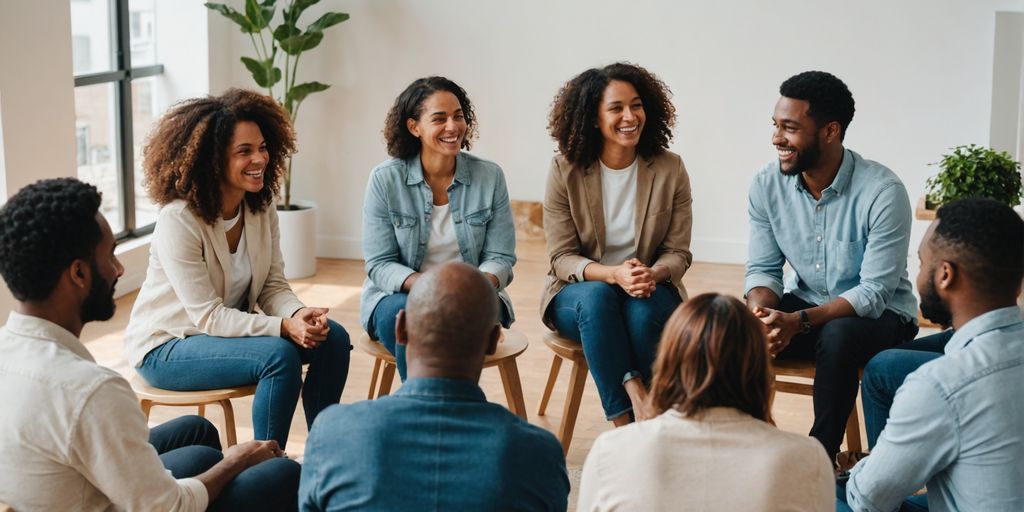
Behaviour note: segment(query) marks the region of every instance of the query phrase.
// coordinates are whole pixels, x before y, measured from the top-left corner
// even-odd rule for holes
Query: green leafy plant
[[[928,208],[935,208],[953,200],[970,197],[982,197],[994,199],[1012,207],[1020,204],[1022,197],[1022,185],[1020,169],[1020,163],[1013,160],[1007,152],[1001,152],[972,144],[953,148],[952,154],[944,155],[938,164],[941,168],[940,172],[927,180],[926,204]]]
[[[348,13],[327,12],[303,30],[298,27],[298,20],[305,10],[320,0],[290,0],[282,11],[282,20],[275,28],[270,25],[276,13],[278,0],[245,0],[245,12],[240,12],[229,6],[218,3],[204,3],[207,8],[217,11],[238,25],[242,32],[250,36],[256,57],[241,57],[241,61],[252,75],[254,82],[282,105],[288,113],[294,126],[300,106],[309,95],[329,89],[330,85],[315,81],[296,83],[298,65],[301,54],[318,46],[324,38],[324,30],[349,19]],[[283,209],[291,209],[291,193],[292,162],[289,158],[285,175]],[[275,88],[281,81],[280,95],[275,95]]]

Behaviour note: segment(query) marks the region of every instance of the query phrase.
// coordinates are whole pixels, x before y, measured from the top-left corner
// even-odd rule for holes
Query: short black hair
[[[14,297],[20,301],[45,299],[52,293],[62,273],[75,259],[95,262],[95,250],[102,237],[100,226],[95,217],[101,203],[101,195],[95,187],[73,178],[59,178],[38,181],[21,189],[0,209],[0,273]]]
[[[453,81],[441,76],[430,76],[415,80],[398,96],[387,114],[383,131],[388,153],[391,157],[405,160],[418,155],[421,149],[421,141],[410,132],[405,124],[407,119],[418,119],[422,113],[424,101],[437,91],[445,91],[454,95],[460,103],[467,128],[461,147],[466,150],[471,149],[472,141],[476,134],[476,116],[472,105],[465,90]]]
[[[643,103],[646,119],[637,147],[638,154],[646,158],[658,155],[665,151],[672,139],[676,115],[675,108],[671,101],[672,94],[670,88],[655,75],[639,65],[623,62],[617,62],[601,68],[591,68],[574,77],[561,88],[555,97],[548,121],[549,134],[558,142],[558,150],[567,161],[579,167],[587,167],[597,161],[603,147],[604,139],[597,125],[598,112],[604,92],[611,81],[615,80],[629,83],[635,88]]]
[[[781,84],[779,92],[783,97],[807,101],[809,105],[808,115],[813,118],[819,127],[833,121],[837,121],[841,125],[840,140],[844,140],[846,131],[853,118],[855,111],[855,103],[852,95],[845,83],[835,76],[827,72],[821,71],[806,71],[790,77]]]
[[[1024,220],[1009,206],[991,199],[971,198],[951,201],[937,210],[937,224],[930,242],[934,248],[941,250],[955,258],[955,262],[968,274],[975,287],[997,293],[1015,294],[1024,278]]]

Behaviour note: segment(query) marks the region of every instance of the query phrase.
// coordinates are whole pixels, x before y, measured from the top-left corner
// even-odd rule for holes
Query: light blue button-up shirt
[[[854,510],[888,512],[896,509],[903,499],[927,484],[929,511],[1024,511],[1024,337],[1024,321],[1021,310],[1014,306],[988,312],[964,324],[947,343],[944,356],[927,363],[908,376],[895,395],[888,422],[870,456],[862,460],[852,471],[847,487],[847,502]]]
[[[781,173],[778,161],[771,162],[756,174],[749,188],[749,252],[745,281],[745,294],[755,287],[767,287],[780,297],[789,291],[806,302],[821,305],[840,297],[846,299],[860,317],[877,318],[889,308],[905,320],[916,322],[917,302],[908,278],[907,261],[912,220],[910,202],[905,187],[892,171],[847,149],[833,183],[823,191],[820,199],[816,200],[805,188],[799,175],[787,176]],[[783,284],[783,267],[787,260],[792,269]]]
[[[560,443],[552,434],[517,417],[502,406],[488,402],[476,382],[439,378],[410,378],[395,394],[376,400],[331,406],[318,415],[307,440],[298,500],[302,511],[340,510],[361,511],[565,511],[570,487]]]
[[[407,277],[419,270],[427,251],[433,208],[433,193],[424,179],[420,159],[418,155],[407,160],[392,159],[382,163],[371,171],[363,206],[362,239],[367,278],[363,286],[360,307],[360,321],[365,330],[371,314],[379,301],[387,295],[398,292]],[[514,320],[511,301],[505,289],[513,277],[512,269],[515,263],[515,231],[506,184],[501,168],[496,164],[462,151],[456,158],[456,167],[453,182],[448,188],[449,206],[462,261],[496,276],[499,282],[499,296],[509,314],[509,323]]]

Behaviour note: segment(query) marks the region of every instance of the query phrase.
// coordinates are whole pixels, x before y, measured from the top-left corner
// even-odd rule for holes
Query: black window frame
[[[114,70],[76,75],[74,77],[74,87],[78,87],[105,84],[115,84],[117,110],[115,139],[118,144],[117,165],[120,200],[119,205],[123,221],[123,230],[114,234],[118,241],[145,236],[153,231],[156,223],[151,223],[144,226],[136,226],[135,203],[135,182],[134,171],[135,167],[132,110],[132,80],[161,75],[164,71],[164,65],[159,63],[138,67],[131,67],[129,0],[107,0],[111,22],[111,36],[115,46],[112,57]]]

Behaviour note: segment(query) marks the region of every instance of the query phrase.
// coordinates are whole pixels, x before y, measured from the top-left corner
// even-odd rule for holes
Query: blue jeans
[[[869,449],[873,447],[886,424],[896,391],[900,387],[907,376],[922,365],[943,355],[945,346],[954,333],[952,329],[924,337],[899,345],[895,348],[883,351],[873,357],[865,367],[861,387],[865,424]]]
[[[281,448],[285,448],[296,404],[301,392],[307,427],[311,426],[317,414],[326,407],[339,402],[348,374],[351,345],[348,334],[340,324],[329,320],[330,331],[326,340],[316,349],[301,348],[283,337],[254,337],[226,338],[202,335],[173,339],[148,353],[137,371],[149,383],[160,388],[179,391],[203,390],[257,384],[252,411],[254,434],[257,440],[275,439]],[[309,363],[304,386],[302,380],[302,366]]]
[[[600,396],[605,414],[608,420],[632,411],[632,405],[622,385],[627,374],[639,376],[645,382],[650,382],[652,369],[663,327],[669,317],[682,301],[675,287],[666,283],[659,283],[651,297],[644,299],[631,297],[619,286],[593,281],[569,284],[556,294],[548,308],[547,314],[561,335],[580,342]]]
[[[407,367],[405,353],[405,346],[397,344],[395,330],[397,313],[405,308],[408,297],[406,293],[398,292],[386,296],[378,302],[368,320],[367,330],[370,337],[381,342],[396,359],[396,365],[401,381],[405,382]],[[499,323],[506,326],[510,324],[510,315],[503,303],[499,302]]]
[[[266,461],[241,472],[225,487],[215,501],[211,503],[208,509],[213,511],[252,510],[281,511],[294,510],[297,504],[297,496],[301,465],[284,457]],[[149,440],[156,450],[164,466],[177,479],[193,477],[205,472],[222,460],[223,456],[216,428],[206,419],[196,416],[184,416],[160,425],[151,429]]]

